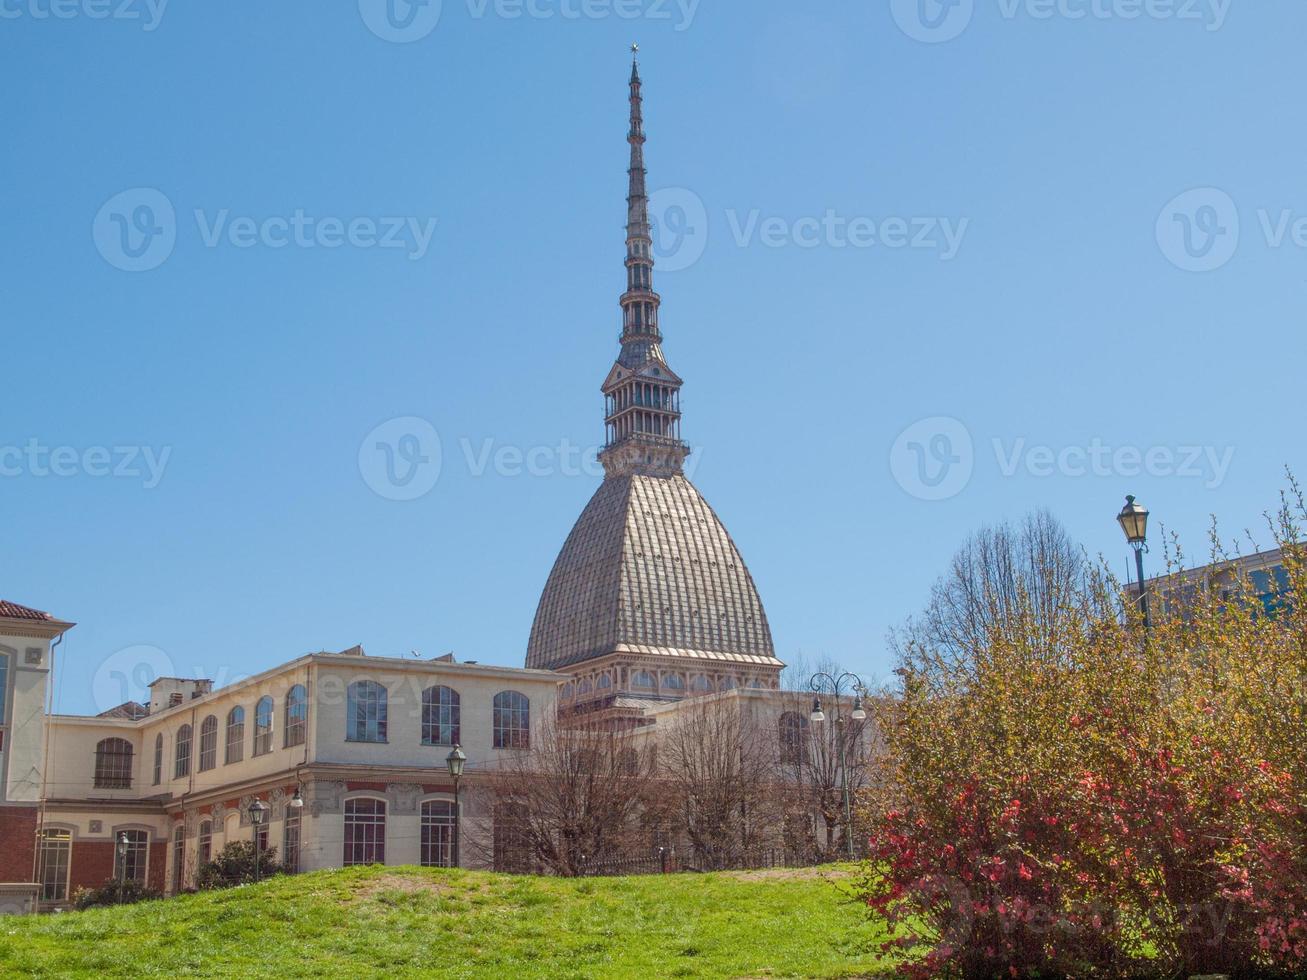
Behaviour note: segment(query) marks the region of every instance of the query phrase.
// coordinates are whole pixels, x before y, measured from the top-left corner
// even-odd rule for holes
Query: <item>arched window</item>
[[[807,761],[808,753],[808,737],[809,719],[801,713],[794,711],[786,711],[780,715],[778,733],[781,764],[798,765]]]
[[[456,691],[446,686],[434,686],[424,690],[422,696],[422,743],[428,745],[453,746],[461,741],[460,721],[460,697]]]
[[[210,715],[202,721],[200,731],[198,771],[203,772],[216,768],[217,763],[218,720],[216,716]]]
[[[387,742],[387,691],[381,684],[369,680],[352,682],[347,689],[347,740],[361,742]]]
[[[612,684],[611,677],[607,674],[603,674],[598,678],[597,685],[598,689],[603,690],[610,689]]]
[[[651,672],[642,670],[633,673],[631,677],[631,684],[632,688],[655,690],[657,687],[657,680]]]
[[[287,873],[294,874],[299,873],[301,825],[302,817],[301,808],[288,807],[285,812],[283,827],[282,870]]]
[[[576,690],[579,695],[584,695],[590,693],[592,690],[592,683],[589,677],[580,680],[577,684]]]
[[[698,693],[709,692],[713,689],[711,681],[706,675],[698,674],[691,677],[689,686],[691,691]]]
[[[163,734],[160,733],[156,735],[154,746],[152,784],[157,786],[161,784],[164,753],[164,741]]]
[[[243,761],[243,745],[245,713],[242,706],[234,706],[228,714],[226,724],[225,765]]]
[[[173,843],[173,863],[172,890],[174,894],[179,893],[182,888],[184,880],[185,854],[185,836],[184,827],[179,824],[174,828]]]
[[[120,853],[118,847],[114,846],[114,860],[113,875],[115,880],[130,880],[144,883],[146,879],[148,863],[149,839],[149,831],[134,829],[112,833],[115,841],[125,836],[127,845],[124,853]]]
[[[192,736],[192,727],[188,724],[184,724],[178,730],[175,737],[175,753],[174,778],[179,779],[189,775],[191,766]]]
[[[106,738],[97,743],[95,760],[94,783],[95,788],[112,789],[126,789],[131,787],[131,782],[133,763],[133,747],[131,743],[121,738]]]
[[[211,860],[212,844],[212,820],[205,819],[200,822],[198,830],[197,855],[197,862],[200,867]]]
[[[576,693],[575,684],[572,682],[568,682],[563,684],[560,690],[560,699],[566,701],[572,699]]]
[[[667,690],[672,691],[685,691],[685,680],[680,674],[665,674],[662,679],[662,687]]]
[[[421,837],[420,862],[422,866],[433,867],[449,867],[453,865],[453,845],[455,814],[453,803],[445,800],[432,800],[421,803]]]
[[[529,749],[529,700],[525,695],[514,691],[504,691],[495,695],[493,701],[493,748]]]
[[[61,902],[67,900],[71,860],[72,833],[69,829],[45,828],[40,833],[39,842],[37,880],[41,885],[41,902]]]
[[[274,703],[271,696],[264,696],[256,703],[255,714],[252,756],[258,756],[269,753],[272,749]]]
[[[513,802],[502,802],[495,805],[493,812],[492,841],[492,862],[494,871],[511,872],[526,872],[531,870],[531,851],[527,829],[528,823],[528,812],[524,804]]]
[[[369,797],[346,800],[344,810],[344,821],[345,827],[343,865],[347,866],[385,863],[386,802]]]
[[[719,684],[720,690],[725,691],[734,690],[737,686],[737,681],[733,676],[727,675],[722,678]]]
[[[306,688],[302,685],[295,685],[288,691],[284,706],[285,748],[302,745],[306,742],[307,703],[306,698]]]

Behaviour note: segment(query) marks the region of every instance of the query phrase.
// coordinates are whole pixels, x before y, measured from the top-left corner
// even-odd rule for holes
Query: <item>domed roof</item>
[[[739,662],[779,667],[766,616],[751,576],[728,532],[696,488],[682,474],[669,477],[632,474],[608,477],[593,496],[568,536],[545,586],[534,621],[525,666],[558,669],[604,655],[623,652]]]

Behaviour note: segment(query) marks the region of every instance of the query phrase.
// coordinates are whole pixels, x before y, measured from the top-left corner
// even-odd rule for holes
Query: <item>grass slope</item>
[[[47,977],[112,976],[303,976],[579,977],[824,977],[877,975],[888,967],[872,951],[884,930],[841,890],[838,871],[782,871],[580,879],[564,879],[428,869],[372,867],[310,873],[230,890],[118,908],[0,920],[0,975]]]

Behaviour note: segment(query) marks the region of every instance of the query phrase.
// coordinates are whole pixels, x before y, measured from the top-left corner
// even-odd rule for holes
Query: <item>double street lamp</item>
[[[1145,630],[1151,628],[1151,622],[1147,590],[1144,575],[1143,554],[1147,549],[1146,536],[1149,511],[1136,501],[1134,495],[1128,495],[1124,506],[1117,519],[1129,543],[1135,551],[1137,576],[1139,585],[1139,604]]]
[[[459,781],[463,773],[467,758],[460,745],[456,744],[446,758],[446,762],[454,787],[454,818],[451,863],[453,867],[459,867],[459,846],[460,818],[459,795]]]
[[[862,702],[866,687],[856,674],[844,672],[835,677],[825,672],[818,672],[811,677],[810,687],[814,694],[813,706],[809,717],[811,722],[824,723],[826,718],[820,695],[827,688],[834,697],[833,718],[836,728],[838,762],[840,770],[845,822],[844,833],[849,859],[855,859],[852,827],[850,791],[846,749],[845,719],[842,710],[841,695],[846,683],[854,695],[853,706],[848,718],[853,721],[864,721],[867,715]]]

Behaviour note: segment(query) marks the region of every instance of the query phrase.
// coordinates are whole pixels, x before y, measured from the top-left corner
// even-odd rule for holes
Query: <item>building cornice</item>
[[[550,670],[430,660],[416,660],[348,654],[311,653],[303,655],[284,664],[266,670],[203,695],[138,719],[120,719],[86,715],[53,715],[53,719],[63,723],[93,724],[141,730],[151,724],[197,711],[220,700],[253,688],[257,689],[280,676],[300,671],[309,666],[330,666],[364,671],[438,674],[455,676],[512,679],[560,683],[568,679],[568,675]]]
[[[0,617],[0,635],[18,637],[26,637],[44,639],[55,639],[76,625],[75,623],[52,619],[43,620]]]

